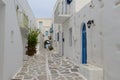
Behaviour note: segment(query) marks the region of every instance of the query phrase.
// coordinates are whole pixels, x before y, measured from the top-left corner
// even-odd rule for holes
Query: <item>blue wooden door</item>
[[[82,29],[82,64],[87,64],[87,43],[86,30],[86,26],[87,25],[83,24]]]

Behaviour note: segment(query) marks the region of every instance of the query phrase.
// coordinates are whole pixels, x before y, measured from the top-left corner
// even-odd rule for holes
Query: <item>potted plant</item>
[[[53,51],[53,48],[51,44],[49,47],[50,52],[52,49]]]
[[[28,43],[28,46],[25,48],[27,48],[26,55],[31,56],[33,56],[36,52],[36,46],[38,42],[38,36],[40,32],[39,30],[33,29],[29,29],[29,30],[27,37],[28,42],[27,40]]]

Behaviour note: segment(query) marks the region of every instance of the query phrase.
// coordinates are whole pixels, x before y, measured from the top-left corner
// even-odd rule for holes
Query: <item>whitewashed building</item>
[[[11,80],[14,75],[22,65],[24,54],[25,56],[25,51],[26,41],[24,37],[25,37],[25,33],[27,33],[26,27],[34,27],[36,26],[35,19],[29,6],[27,0],[0,0],[0,80]]]
[[[45,47],[44,42],[47,40],[49,40],[49,38],[51,35],[50,31],[52,24],[52,19],[50,18],[39,18],[37,19],[36,20],[37,24],[37,28],[41,31],[39,39],[40,44],[39,48],[41,49]]]
[[[88,80],[120,80],[120,75],[119,77],[120,72],[120,68],[119,70],[120,64],[120,39],[118,36],[120,32],[120,28],[119,27],[120,23],[120,19],[119,15],[120,11],[120,1],[118,0],[57,0],[56,4],[54,8],[54,24],[62,25],[61,26],[62,28],[63,38],[61,38],[63,41],[58,43],[61,44],[63,43],[63,45],[61,49],[64,55],[65,56],[71,58],[75,63],[80,65],[80,73]],[[59,47],[61,46],[56,46]]]
[[[44,41],[50,39],[48,38],[50,35],[50,30],[52,23],[52,19],[50,18],[38,18],[37,21],[37,26],[40,30],[42,35],[44,35]]]
[[[58,52],[62,55],[65,55],[63,54],[64,52],[63,53],[64,48],[64,44],[62,43],[64,43],[63,38],[63,33],[62,28],[60,24],[53,24],[53,28],[52,39],[52,43],[54,44],[52,44],[54,48],[54,50]]]

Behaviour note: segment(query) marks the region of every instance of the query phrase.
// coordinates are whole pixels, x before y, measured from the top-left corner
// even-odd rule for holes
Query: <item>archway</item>
[[[87,24],[83,23],[82,28],[82,64],[87,64],[87,42],[86,29],[86,25]]]

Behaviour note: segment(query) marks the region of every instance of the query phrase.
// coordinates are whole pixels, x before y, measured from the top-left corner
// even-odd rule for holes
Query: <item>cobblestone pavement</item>
[[[79,66],[74,65],[71,61],[70,59],[62,57],[58,54],[57,54],[52,51],[51,52],[46,50],[42,50],[40,54],[38,54],[31,58],[31,57],[27,60],[29,61],[25,61],[23,64],[22,68],[20,70],[12,80],[86,80],[84,79],[83,78],[79,72]]]
[[[62,57],[58,54],[53,54],[53,52],[50,52],[48,56],[49,69],[50,69],[52,77],[52,80],[85,80],[79,72],[79,66],[78,66],[74,64],[73,63],[70,59],[63,57]]]
[[[46,67],[46,55],[45,57],[46,51],[42,51],[42,53],[40,54],[38,54],[33,57],[28,59],[29,60],[24,62],[23,66],[19,72],[18,72],[13,80],[47,80]]]

